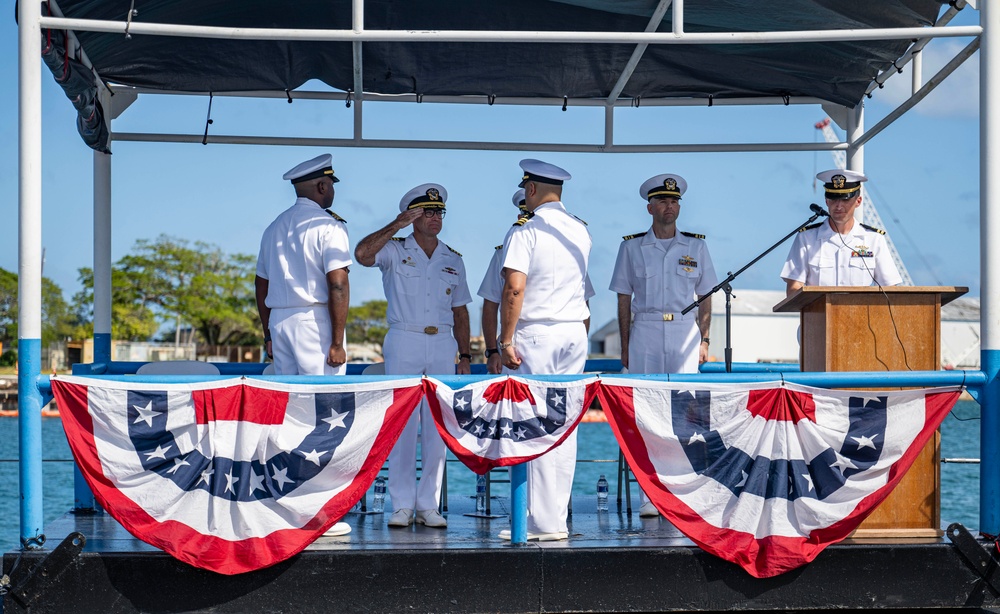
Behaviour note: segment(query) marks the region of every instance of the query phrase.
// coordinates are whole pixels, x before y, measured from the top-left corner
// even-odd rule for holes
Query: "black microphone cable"
[[[903,354],[904,364],[909,371],[915,370],[909,365],[906,349],[899,334],[892,307],[891,300],[867,263],[864,256],[858,255],[866,271],[885,299],[887,308],[894,331],[894,334]],[[844,247],[851,251],[855,250],[844,239],[839,226],[831,216],[830,221],[840,240]],[[868,327],[874,338],[878,339],[871,325],[870,311],[869,311]],[[879,358],[876,351],[876,359],[886,367],[886,370],[890,370],[887,364]],[[820,208],[816,205],[811,205],[811,209],[815,211],[812,207]]]

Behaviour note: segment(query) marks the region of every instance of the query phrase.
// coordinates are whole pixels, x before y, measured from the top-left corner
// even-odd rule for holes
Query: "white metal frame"
[[[292,92],[295,98],[345,100],[349,95],[354,104],[352,139],[267,137],[250,135],[209,135],[209,143],[358,147],[638,153],[693,152],[843,151],[850,169],[864,170],[864,145],[921,100],[978,49],[981,53],[981,188],[982,326],[983,368],[992,382],[1000,368],[1000,301],[995,298],[1000,287],[1000,267],[991,267],[1000,257],[1000,201],[1000,44],[990,44],[989,31],[1000,32],[1000,9],[992,10],[988,0],[981,6],[982,26],[947,26],[967,1],[959,0],[930,27],[761,32],[685,33],[683,0],[660,0],[644,32],[496,31],[398,31],[365,29],[363,0],[352,1],[351,30],[231,28],[144,23],[130,16],[127,21],[104,21],[63,18],[53,2],[54,17],[41,17],[39,2],[19,2],[19,256],[20,336],[27,341],[41,339],[41,60],[41,28],[68,30],[71,44],[84,64],[90,66],[72,31],[106,32],[134,36],[170,36],[256,40],[337,41],[353,43],[353,92]],[[614,138],[614,109],[634,104],[619,97],[648,45],[761,44],[910,39],[915,41],[891,69],[880,74],[867,90],[870,95],[906,63],[913,63],[912,96],[881,121],[866,131],[862,104],[830,114],[848,131],[845,143],[618,144]],[[597,99],[521,98],[496,99],[468,96],[379,95],[363,91],[362,49],[365,42],[427,42],[633,44],[637,46],[608,98]],[[366,101],[376,101],[605,107],[602,143],[580,144],[365,139],[363,108]],[[94,154],[95,281],[95,333],[110,334],[111,239],[111,165],[109,155]],[[929,81],[923,81],[921,51],[933,37],[972,37],[976,38]],[[723,100],[685,99],[642,99],[643,106],[672,106],[821,104],[829,111],[829,105],[812,98],[746,98]],[[21,483],[41,481],[40,430],[21,426]],[[997,533],[1000,484],[982,482],[983,528]],[[113,97],[101,87],[109,122],[147,90],[115,87]],[[111,132],[114,141],[179,142],[202,143],[203,135]],[[22,538],[41,533],[41,500],[22,493]],[[985,437],[1000,434],[1000,419],[996,410],[998,392],[985,395],[983,427]],[[1000,448],[983,449],[983,467],[1000,465]],[[217,96],[284,97],[286,92],[211,93]],[[667,9],[672,11],[672,31],[655,32]],[[22,371],[22,381],[38,376]]]

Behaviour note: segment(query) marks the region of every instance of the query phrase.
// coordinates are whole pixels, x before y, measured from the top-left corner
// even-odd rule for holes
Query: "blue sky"
[[[449,190],[448,215],[441,238],[465,256],[471,292],[475,294],[492,252],[515,217],[510,198],[520,178],[519,159],[534,156],[564,167],[575,176],[563,190],[567,208],[588,222],[594,241],[590,270],[598,294],[591,304],[595,327],[615,317],[615,296],[607,289],[621,236],[645,230],[651,222],[637,188],[649,176],[666,172],[680,174],[689,181],[678,226],[706,236],[719,277],[737,269],[810,216],[808,205],[823,200],[813,181],[814,173],[834,166],[830,153],[648,154],[593,154],[304,148],[296,147],[118,143],[113,144],[113,259],[126,255],[136,240],[164,234],[216,244],[228,252],[256,254],[262,229],[295,198],[282,173],[299,162],[329,150],[340,182],[333,209],[347,219],[352,245],[395,217],[400,196],[418,183],[439,182]],[[865,163],[871,195],[916,284],[969,285],[971,296],[979,296],[979,188],[978,53],[926,100],[866,145]],[[92,154],[75,132],[75,110],[43,68],[43,243],[46,250],[45,274],[61,286],[68,299],[78,290],[77,268],[92,265]],[[602,143],[602,109],[542,108],[368,102],[365,106],[367,138],[423,138]],[[818,106],[737,109],[718,106],[694,109],[641,107],[616,110],[616,143],[679,143],[823,140],[813,124],[825,116]],[[353,114],[340,102],[214,99],[212,133],[349,137]],[[0,78],[6,86],[0,94],[0,143],[0,268],[17,269],[17,29],[10,16],[0,24]],[[114,122],[116,131],[203,133],[208,100],[202,97],[145,96]],[[735,281],[734,289],[783,289],[778,273],[787,251],[786,243]],[[909,95],[909,70],[895,77],[866,104],[866,124],[871,126]],[[352,304],[383,297],[378,270],[355,266],[351,271]],[[962,38],[933,41],[925,50],[925,80],[969,41]],[[978,13],[967,8],[952,25],[978,24]],[[478,297],[472,311],[474,322],[480,317]]]

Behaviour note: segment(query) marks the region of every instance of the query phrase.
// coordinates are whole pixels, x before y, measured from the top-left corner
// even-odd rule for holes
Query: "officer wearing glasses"
[[[856,221],[855,212],[862,202],[861,183],[868,180],[866,176],[856,171],[834,169],[819,173],[816,178],[824,182],[825,197],[829,216],[825,221],[808,226],[796,235],[780,275],[786,283],[786,294],[790,295],[804,286],[895,286],[903,281],[892,259],[885,236],[885,231]]]
[[[455,356],[459,354],[458,374],[470,374],[470,326],[467,305],[472,300],[461,255],[438,239],[446,212],[447,191],[440,184],[428,183],[413,188],[404,195],[399,204],[400,214],[388,225],[363,239],[355,248],[356,261],[365,267],[378,266],[382,273],[389,328],[383,346],[386,375],[448,375],[456,373]],[[424,400],[411,417],[389,456],[389,492],[394,511],[388,523],[391,527],[407,527],[415,522],[430,527],[445,528],[448,522],[438,511],[445,463],[446,447],[438,432],[427,404]],[[422,475],[418,485],[416,479],[416,443],[421,424]],[[412,224],[413,231],[408,237],[394,237],[395,233]]]

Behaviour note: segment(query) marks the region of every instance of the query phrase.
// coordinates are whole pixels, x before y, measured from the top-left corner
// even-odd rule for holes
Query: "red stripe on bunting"
[[[196,424],[204,425],[217,421],[241,421],[264,425],[279,425],[283,423],[288,403],[288,393],[283,391],[258,388],[247,388],[243,386],[231,386],[233,387],[191,391],[195,409]],[[252,402],[244,402],[244,395],[252,395]]]
[[[751,414],[768,420],[798,422],[804,419],[815,423],[815,403],[811,394],[781,388],[757,389],[749,391],[747,409]]]

